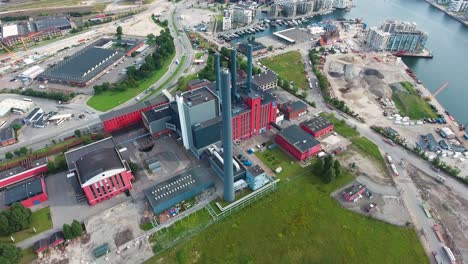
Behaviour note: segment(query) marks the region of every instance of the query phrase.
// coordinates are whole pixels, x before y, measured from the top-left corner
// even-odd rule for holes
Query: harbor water
[[[434,59],[412,58],[404,58],[405,62],[423,83],[426,88],[434,92],[448,80],[448,87],[438,95],[437,99],[451,115],[455,117],[458,123],[463,124],[468,123],[468,28],[459,22],[422,0],[354,0],[355,7],[349,12],[339,10],[327,15],[314,17],[309,24],[327,20],[360,18],[370,27],[377,26],[386,19],[416,22],[420,30],[427,32],[429,36],[426,46],[434,55]],[[276,26],[255,34],[256,38],[268,35],[275,31],[287,28],[283,26]],[[244,37],[234,41],[237,42],[248,37]]]

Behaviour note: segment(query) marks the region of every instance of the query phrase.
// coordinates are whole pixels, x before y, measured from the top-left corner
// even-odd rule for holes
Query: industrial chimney
[[[215,61],[214,65],[215,69],[214,68],[215,72],[216,90],[216,92],[219,98],[221,91],[221,81],[220,64],[220,55],[219,53],[215,53]]]
[[[230,74],[227,69],[223,69],[221,73],[221,86],[222,108],[222,122],[223,126],[222,133],[223,154],[224,166],[224,200],[228,202],[234,201],[234,188],[233,165],[233,157],[232,134],[232,112],[231,107],[230,78]]]
[[[237,95],[237,55],[237,51],[234,47],[232,50],[231,48],[230,63],[231,81],[231,87],[232,97],[235,99]]]
[[[252,49],[253,49],[251,44],[248,44],[247,55],[247,60],[248,58],[247,65],[247,90],[249,93],[252,89]]]

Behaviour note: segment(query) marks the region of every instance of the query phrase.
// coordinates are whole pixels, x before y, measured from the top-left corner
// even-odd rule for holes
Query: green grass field
[[[175,263],[301,263],[345,263],[349,264],[374,263],[429,263],[415,231],[411,229],[396,227],[374,219],[345,210],[330,196],[331,192],[351,180],[351,175],[344,175],[331,184],[325,185],[308,169],[309,173],[287,184],[283,183],[279,190],[265,197],[228,218],[207,228],[190,239],[151,258],[145,264],[162,263],[168,264]],[[168,239],[174,238],[171,234]],[[178,233],[184,231],[172,231]]]
[[[26,229],[18,232],[11,236],[15,239],[15,243],[17,243],[35,235],[52,228],[52,222],[50,214],[50,207],[46,207],[32,213],[32,221],[31,228]],[[0,242],[11,242],[10,236],[0,236]],[[36,228],[36,234],[33,230],[32,227]]]
[[[415,120],[426,118],[436,118],[437,116],[426,101],[418,95],[413,85],[409,82],[405,81],[400,83],[406,90],[408,92],[394,91],[393,90],[392,99],[398,109],[401,116],[407,116],[411,119]]]
[[[144,81],[140,82],[138,86],[126,90],[122,92],[109,90],[93,96],[87,101],[87,105],[97,110],[102,112],[110,110],[126,102],[150,87],[157,81],[166,73],[168,69],[170,64],[175,56],[175,53],[167,59],[163,64],[160,70],[156,71],[152,76]]]
[[[296,51],[292,51],[267,59],[261,60],[261,63],[277,73],[280,77],[284,78],[289,81],[293,81],[295,85],[302,89],[308,89],[308,82],[305,76],[304,67],[301,57],[300,53]]]
[[[62,6],[64,7],[68,6],[79,5],[81,1],[75,0],[37,0],[35,1],[30,1],[19,3],[9,3],[5,5],[0,6],[0,11],[4,11],[19,10],[24,9],[39,8],[54,7],[58,7]]]
[[[281,179],[284,178],[297,175],[303,172],[303,168],[296,162],[294,162],[279,146],[272,150],[265,149],[264,151],[260,152],[255,152],[255,155],[266,165],[271,169],[274,170],[279,167],[281,167],[282,171],[276,175]]]
[[[358,132],[348,125],[346,123],[344,120],[340,120],[335,117],[327,114],[323,112],[320,115],[327,118],[327,119],[334,124],[334,130],[341,135],[347,138],[351,138],[357,136],[359,136],[359,132]]]

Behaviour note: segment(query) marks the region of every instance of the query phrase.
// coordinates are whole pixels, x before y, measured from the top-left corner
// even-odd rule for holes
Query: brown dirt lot
[[[467,263],[463,261],[468,260],[468,233],[465,231],[468,230],[468,201],[459,196],[446,186],[438,183],[430,177],[409,164],[408,171],[410,176],[417,186],[421,193],[421,197],[429,203],[433,217],[441,224],[444,238],[447,242],[447,244],[453,251],[459,263]]]

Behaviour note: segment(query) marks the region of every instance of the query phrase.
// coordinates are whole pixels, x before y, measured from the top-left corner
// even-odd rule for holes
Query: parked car
[[[432,166],[432,169],[437,172],[440,172],[441,171],[440,168],[436,167],[437,166]]]

